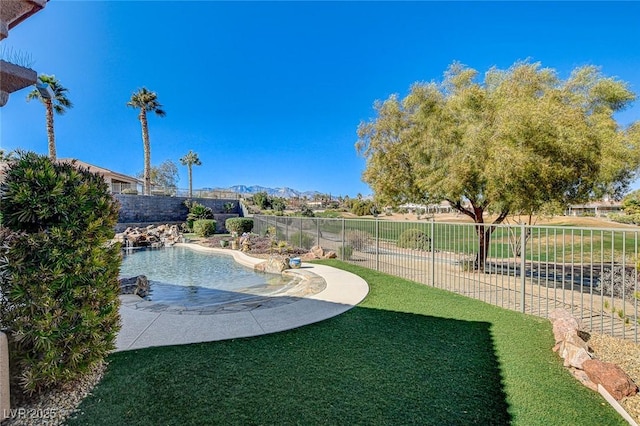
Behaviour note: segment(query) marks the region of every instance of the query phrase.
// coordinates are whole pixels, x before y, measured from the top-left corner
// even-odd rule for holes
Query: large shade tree
[[[478,82],[478,72],[458,63],[451,64],[442,82],[416,83],[404,99],[393,95],[383,102],[375,102],[376,118],[359,124],[356,148],[368,161],[362,178],[373,188],[377,202],[394,205],[409,202],[438,202],[446,200],[457,210],[475,221],[478,238],[477,268],[483,269],[491,233],[509,214],[538,212],[551,204],[562,205],[581,202],[607,194],[612,197],[622,195],[640,165],[640,142],[636,124],[623,130],[613,116],[636,98],[623,81],[603,76],[597,67],[588,66],[575,69],[567,79],[561,79],[554,70],[543,68],[537,63],[520,62],[505,70],[492,68]]]
[[[192,166],[199,166],[202,164],[200,158],[199,160],[198,154],[191,150],[179,160],[183,166],[187,166],[188,170],[189,188],[189,198],[192,198]]]
[[[27,102],[36,99],[41,101],[45,107],[49,157],[53,161],[57,159],[54,125],[54,114],[62,115],[69,109],[74,106],[67,96],[68,89],[62,86],[55,76],[42,74],[38,78],[41,83],[49,86],[50,91],[42,92],[37,89],[32,90],[27,96]],[[44,92],[48,94],[43,96]]]
[[[166,113],[163,109],[157,98],[157,94],[143,87],[137,91],[133,93],[127,105],[132,108],[139,109],[138,117],[141,124],[143,144],[144,154],[144,170],[143,174],[144,184],[144,191],[145,195],[151,195],[151,154],[148,127],[147,118],[147,113],[151,112],[160,117],[164,117]]]
[[[175,195],[177,191],[177,183],[179,178],[177,165],[171,160],[166,160],[158,166],[151,166],[149,171],[150,179],[153,188],[166,195]],[[137,178],[144,178],[144,171],[137,174]]]

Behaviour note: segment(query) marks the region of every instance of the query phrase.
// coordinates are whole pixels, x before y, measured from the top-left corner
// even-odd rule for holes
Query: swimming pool
[[[122,277],[146,275],[150,284],[150,294],[146,299],[153,302],[190,307],[207,306],[240,300],[250,295],[271,296],[279,294],[296,285],[300,280],[295,277],[271,274],[259,273],[238,264],[231,257],[219,254],[197,251],[184,247],[172,247],[163,249],[143,250],[125,254],[120,271]]]

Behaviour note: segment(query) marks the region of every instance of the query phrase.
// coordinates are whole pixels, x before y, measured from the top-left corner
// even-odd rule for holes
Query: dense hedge
[[[230,232],[235,232],[239,235],[243,233],[249,233],[252,231],[254,224],[253,219],[249,218],[230,218],[225,221],[225,228]]]
[[[202,237],[208,237],[214,234],[216,230],[216,221],[212,219],[199,219],[194,221],[193,226],[193,231],[197,236]]]
[[[11,232],[3,231],[0,242],[3,273],[0,277],[0,290],[4,296],[0,303],[0,326],[10,334],[11,358],[21,375],[20,380],[23,390],[30,393],[53,387],[77,378],[102,361],[115,346],[116,335],[119,329],[119,288],[118,277],[121,258],[119,245],[107,243],[113,238],[119,208],[102,177],[67,163],[52,163],[47,157],[22,152],[10,165],[0,188],[3,223]]]

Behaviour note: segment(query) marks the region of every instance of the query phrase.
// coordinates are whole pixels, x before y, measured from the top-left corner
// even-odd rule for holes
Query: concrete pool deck
[[[326,281],[326,289],[316,294],[298,298],[285,304],[273,303],[273,307],[265,307],[253,310],[227,313],[208,314],[205,306],[201,312],[184,313],[164,310],[156,312],[134,308],[142,300],[136,295],[120,295],[121,303],[120,311],[122,326],[116,341],[116,351],[122,351],[149,347],[196,343],[262,335],[291,329],[321,321],[338,315],[352,308],[364,299],[369,289],[368,284],[361,278],[351,273],[323,265],[303,263],[301,271],[318,275]],[[193,244],[182,244],[196,250],[212,252],[233,256],[236,262],[251,268],[265,260],[250,257],[236,250],[209,248]]]

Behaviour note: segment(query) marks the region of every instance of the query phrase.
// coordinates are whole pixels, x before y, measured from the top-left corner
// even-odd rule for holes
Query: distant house
[[[119,173],[75,159],[59,159],[58,161],[67,163],[74,162],[78,166],[98,174],[102,176],[105,181],[108,185],[112,194],[129,193],[141,193],[141,189],[143,183],[140,179]]]
[[[592,216],[599,217],[608,215],[610,213],[622,213],[622,203],[619,201],[595,201],[590,203],[570,205],[565,213],[568,216]]]

